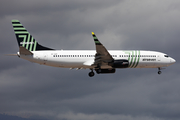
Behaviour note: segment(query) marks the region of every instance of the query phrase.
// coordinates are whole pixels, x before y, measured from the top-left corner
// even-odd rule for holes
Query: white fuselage
[[[91,65],[95,62],[94,61],[96,52],[95,50],[49,50],[45,51],[32,51],[33,55],[20,55],[19,54],[20,58],[25,59],[29,61],[33,62],[50,66],[68,68],[75,68],[84,69],[89,68],[93,68],[95,67]],[[115,61],[116,60],[122,59],[124,60],[128,60],[129,62],[129,68],[155,68],[166,67],[176,62],[175,61],[173,58],[169,57],[165,54],[160,52],[152,51],[132,50],[109,50],[108,52],[111,54]],[[104,69],[112,68],[111,66],[107,65],[102,65],[101,68]]]

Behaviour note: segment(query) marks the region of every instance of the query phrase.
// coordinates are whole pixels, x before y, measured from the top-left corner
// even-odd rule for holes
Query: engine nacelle
[[[110,65],[114,68],[127,68],[129,65],[129,61],[127,60],[122,60],[124,59],[120,60],[115,60],[112,62],[108,64]]]
[[[95,70],[97,74],[110,73],[115,73],[116,70],[114,69],[95,69]]]

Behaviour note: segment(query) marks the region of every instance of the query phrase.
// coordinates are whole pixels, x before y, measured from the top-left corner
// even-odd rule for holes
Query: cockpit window
[[[163,56],[168,58],[170,56],[167,55],[165,55]]]

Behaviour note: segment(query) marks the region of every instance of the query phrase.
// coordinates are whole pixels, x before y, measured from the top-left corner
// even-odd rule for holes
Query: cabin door
[[[160,55],[157,55],[157,61],[161,61],[161,59]]]

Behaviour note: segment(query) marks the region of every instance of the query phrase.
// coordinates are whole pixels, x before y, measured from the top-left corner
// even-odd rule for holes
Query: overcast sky
[[[100,0],[31,0],[27,1],[23,0],[0,0],[0,7],[0,62],[0,114],[14,115],[25,118],[34,119],[61,120],[180,120],[180,76],[179,71],[180,65],[179,63],[180,57],[179,53],[180,49],[180,0],[110,0],[108,1]],[[16,40],[11,22],[12,19],[18,19],[40,44],[51,48],[60,49],[76,50],[87,49],[92,50],[96,49],[90,32],[94,32],[107,49],[118,50],[150,50],[164,52],[178,61],[173,65],[163,70],[161,75],[157,74],[158,69],[118,69],[115,74],[110,74],[96,75],[92,78],[88,77],[89,70],[72,70],[61,68],[57,68],[45,66],[29,62],[14,56],[4,56],[8,54],[16,53],[19,49]]]

